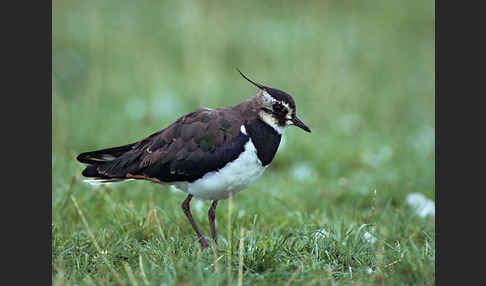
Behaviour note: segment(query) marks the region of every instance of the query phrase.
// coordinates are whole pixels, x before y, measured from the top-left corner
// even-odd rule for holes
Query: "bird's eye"
[[[284,109],[283,108],[282,104],[278,103],[275,103],[273,106],[273,110],[276,112],[280,112]]]

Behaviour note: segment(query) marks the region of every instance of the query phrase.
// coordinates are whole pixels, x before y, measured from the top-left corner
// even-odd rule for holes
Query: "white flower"
[[[419,193],[411,193],[406,197],[406,201],[409,206],[413,209],[414,209],[415,213],[421,217],[425,217],[429,215],[434,216],[435,216],[435,203],[431,200],[427,199],[423,194]]]
[[[366,232],[363,234],[363,238],[368,242],[371,244],[375,244],[376,243],[376,239],[373,235],[368,232]]]

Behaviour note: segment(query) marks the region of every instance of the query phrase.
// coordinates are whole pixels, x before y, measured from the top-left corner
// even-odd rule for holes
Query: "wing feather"
[[[207,172],[217,170],[236,158],[244,150],[244,146],[249,139],[247,135],[240,132],[240,126],[245,122],[237,112],[230,109],[199,109],[180,118],[168,127],[153,134],[138,142],[124,146],[89,152],[96,155],[89,160],[82,156],[78,156],[81,162],[90,164],[88,173],[94,177],[97,171],[100,179],[123,178],[147,179],[153,181],[171,182],[176,181],[193,181],[201,177]]]

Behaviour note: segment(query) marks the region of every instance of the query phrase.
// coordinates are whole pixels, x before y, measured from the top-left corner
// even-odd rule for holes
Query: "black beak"
[[[296,115],[292,121],[294,125],[310,133],[311,133],[311,132],[310,128],[303,123]]]

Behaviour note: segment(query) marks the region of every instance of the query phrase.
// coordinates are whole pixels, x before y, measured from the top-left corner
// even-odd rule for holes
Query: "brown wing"
[[[247,135],[240,132],[240,127],[244,122],[236,111],[229,109],[218,109],[214,110],[200,109],[183,116],[168,127],[140,141],[133,144],[81,154],[78,158],[83,158],[85,163],[91,163],[82,174],[102,179],[127,178],[133,178],[167,182],[180,181],[194,181],[201,177],[208,172],[220,169],[229,162],[234,160],[244,150],[244,146],[249,139]],[[117,156],[111,154],[105,150],[114,150],[119,153],[125,151]],[[100,162],[100,158],[108,159]],[[86,158],[88,153],[92,157]],[[92,161],[87,160],[94,157]]]

